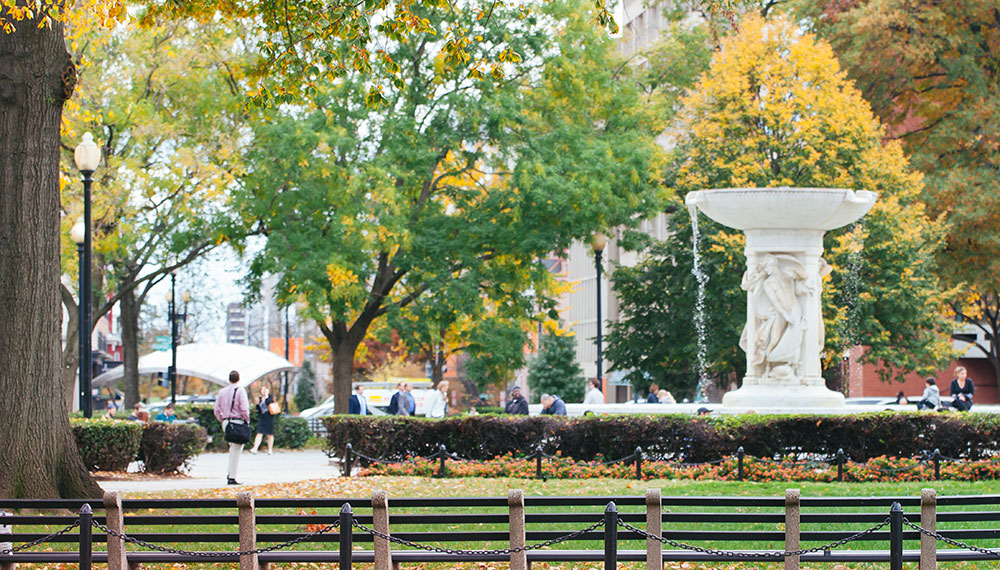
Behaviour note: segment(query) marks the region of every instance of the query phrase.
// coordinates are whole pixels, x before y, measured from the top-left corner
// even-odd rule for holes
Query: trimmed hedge
[[[275,440],[274,444],[275,448],[296,449],[304,447],[311,434],[306,419],[288,415],[284,412],[275,417]],[[227,444],[224,439],[220,422],[215,418],[212,405],[195,405],[193,406],[183,406],[183,412],[186,416],[195,418],[199,425],[203,427],[211,438],[207,447],[212,450],[219,451],[228,449]],[[256,405],[251,405],[250,416],[252,433],[256,435],[256,426],[259,414]],[[181,416],[180,406],[177,414]]]
[[[432,454],[442,442],[451,452],[470,459],[491,459],[502,454],[528,454],[540,443],[548,454],[558,451],[575,460],[614,459],[631,454],[638,445],[648,453],[668,458],[682,456],[689,462],[713,461],[734,454],[741,445],[749,456],[776,457],[801,453],[832,455],[840,448],[853,461],[865,461],[874,457],[912,457],[925,450],[940,449],[942,455],[976,460],[1000,447],[1000,416],[989,414],[963,414],[884,412],[838,416],[818,415],[757,415],[696,418],[686,415],[622,415],[573,418],[546,416],[475,416],[437,420],[399,417],[331,416],[324,419],[328,434],[325,448],[328,454],[342,456],[348,442],[361,454],[388,459]]]
[[[144,426],[140,447],[140,455],[143,461],[144,471],[155,473],[171,473],[179,471],[182,467],[187,468],[191,460],[205,448],[208,438],[205,430],[197,425],[187,424],[171,424],[155,422]]]
[[[125,471],[130,463],[136,459],[143,433],[143,424],[126,421],[95,419],[71,418],[70,422],[75,440],[86,467],[90,470],[117,471]]]

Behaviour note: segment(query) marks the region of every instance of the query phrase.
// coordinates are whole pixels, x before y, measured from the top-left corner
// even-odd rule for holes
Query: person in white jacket
[[[448,411],[447,397],[449,384],[448,381],[442,381],[438,384],[437,389],[434,393],[427,413],[427,417],[432,418],[441,418],[445,417]]]
[[[583,401],[584,404],[601,404],[605,403],[604,395],[601,391],[601,380],[597,378],[592,378],[590,381],[589,386]]]

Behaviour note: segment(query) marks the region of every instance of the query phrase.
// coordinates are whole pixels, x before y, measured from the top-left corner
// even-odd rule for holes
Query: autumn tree
[[[491,17],[494,23],[469,47],[473,62],[488,52],[503,51],[511,74],[496,75],[458,66],[463,62],[438,39],[453,27],[472,26],[466,15],[420,12],[430,29],[406,40],[380,44],[386,56],[401,67],[402,83],[385,85],[380,97],[374,99],[361,88],[369,78],[365,66],[348,72],[335,83],[318,90],[315,110],[288,107],[256,131],[259,167],[247,177],[239,198],[245,217],[258,220],[268,237],[263,251],[252,260],[252,285],[265,274],[277,274],[280,302],[300,301],[322,330],[333,352],[334,393],[338,412],[346,411],[354,353],[376,320],[456,281],[501,290],[505,285],[490,268],[500,264],[517,268],[539,266],[548,254],[601,227],[632,222],[658,202],[654,170],[659,150],[652,141],[658,122],[643,115],[634,86],[616,80],[611,41],[599,38],[588,17],[574,5],[551,3],[547,18],[524,14],[514,7],[497,5]],[[521,295],[511,287],[504,293]]]
[[[944,299],[935,272],[934,256],[941,231],[929,218],[920,200],[921,178],[909,167],[898,142],[882,142],[884,131],[859,93],[840,70],[829,45],[813,38],[779,15],[768,22],[755,15],[742,20],[737,35],[724,40],[709,69],[686,99],[681,121],[674,130],[677,143],[670,178],[680,201],[688,191],[706,188],[791,186],[796,187],[841,187],[871,190],[880,194],[875,206],[859,225],[826,234],[826,258],[835,270],[824,286],[825,366],[838,362],[845,346],[866,345],[865,360],[881,364],[882,379],[900,378],[905,372],[930,370],[950,354],[941,316]],[[662,318],[661,330],[693,331],[692,316],[695,281],[689,277],[691,266],[691,226],[683,207],[673,216],[675,235],[644,264],[621,281],[625,317],[609,336],[615,366],[648,373],[656,380],[673,377],[689,366],[689,385],[695,384],[693,339],[630,351],[626,343],[641,345],[655,340],[636,334],[652,318]],[[709,339],[711,370],[718,379],[729,377],[739,356],[733,352],[745,315],[745,295],[739,287],[743,264],[743,234],[700,218],[702,267],[709,271],[707,310],[709,336],[724,335],[725,342]],[[667,281],[661,295],[654,296],[653,279]]]
[[[900,142],[915,168],[924,174],[924,199],[932,216],[943,216],[948,230],[938,257],[942,281],[956,289],[949,305],[960,320],[982,328],[990,340],[988,355],[1000,382],[1000,288],[1000,181],[996,175],[1000,157],[1000,12],[993,0],[967,0],[952,2],[892,0],[864,0],[849,3],[831,2],[800,2],[798,12],[815,22],[818,33],[832,42],[846,70],[887,128],[889,137]]]
[[[125,407],[138,403],[138,343],[140,310],[152,288],[172,271],[177,271],[224,243],[222,226],[234,232],[236,224],[228,214],[226,192],[242,168],[240,137],[249,118],[244,110],[244,95],[234,71],[247,56],[239,47],[239,39],[225,24],[202,25],[181,21],[168,21],[107,36],[105,31],[87,27],[72,30],[69,39],[76,60],[81,62],[77,97],[65,107],[64,146],[70,149],[83,131],[94,131],[101,142],[105,162],[97,173],[93,194],[93,246],[94,254],[93,323],[118,304],[124,356]],[[64,217],[64,226],[72,225],[82,208],[77,184],[66,184],[62,203],[71,214]],[[75,377],[76,343],[67,341],[64,350],[64,382],[71,388]],[[62,296],[69,314],[75,314],[76,303],[65,288]],[[77,263],[63,258],[68,273],[75,272]],[[67,164],[66,179],[76,176]],[[77,336],[71,326],[66,334]]]

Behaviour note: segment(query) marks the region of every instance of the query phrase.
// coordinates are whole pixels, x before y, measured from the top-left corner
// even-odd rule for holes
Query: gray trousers
[[[230,443],[229,444],[228,473],[226,477],[236,480],[240,457],[242,453],[244,444]],[[222,423],[222,429],[224,433],[230,420],[224,420]],[[246,423],[242,420],[232,420],[239,423]]]

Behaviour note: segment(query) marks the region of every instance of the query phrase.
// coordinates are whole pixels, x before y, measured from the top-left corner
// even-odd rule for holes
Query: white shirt
[[[604,396],[602,392],[595,387],[591,387],[586,393],[583,403],[586,404],[604,404]]]
[[[446,406],[443,395],[439,390],[435,390],[427,413],[427,417],[432,418],[441,418],[445,417],[446,411]]]
[[[359,403],[359,407],[360,415],[368,415],[367,402],[367,398],[360,393],[356,393]]]

